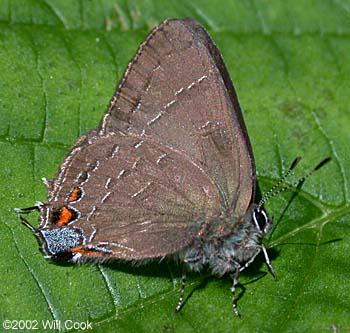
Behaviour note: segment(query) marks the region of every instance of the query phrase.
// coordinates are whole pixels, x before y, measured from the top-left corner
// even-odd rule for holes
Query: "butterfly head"
[[[258,205],[254,205],[252,208],[252,218],[255,225],[261,232],[264,237],[271,229],[273,224],[273,220],[269,217],[265,209],[262,207]]]

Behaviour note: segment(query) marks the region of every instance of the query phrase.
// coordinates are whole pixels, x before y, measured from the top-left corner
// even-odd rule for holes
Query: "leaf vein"
[[[331,140],[325,131],[317,115],[313,110],[312,114],[317,125],[319,130],[326,139],[327,142],[331,149],[332,153],[335,158],[335,160],[338,165],[343,181],[343,186],[344,200],[345,202],[349,202],[349,196],[348,189],[349,185],[347,179],[345,170],[343,165],[340,160],[339,156],[335,147],[333,140]]]
[[[49,311],[51,314],[54,320],[59,320],[59,316],[58,313],[49,298],[50,293],[44,286],[40,281],[36,274],[36,272],[31,267],[22,254],[19,248],[17,240],[12,229],[12,227],[11,229],[5,221],[4,224],[10,231],[12,235],[13,242],[19,257],[24,264],[29,273],[33,278],[34,282],[36,283],[48,306]]]

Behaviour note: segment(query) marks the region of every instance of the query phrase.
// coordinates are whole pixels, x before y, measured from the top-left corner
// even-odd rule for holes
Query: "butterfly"
[[[232,290],[233,294],[239,281],[240,273],[250,265],[259,253],[263,253],[270,272],[274,273],[265,247],[261,241],[271,228],[272,221],[263,207],[264,200],[255,205],[256,172],[253,153],[236,93],[221,54],[204,28],[195,19],[169,19],[157,26],[144,41],[129,64],[123,77],[98,128],[80,137],[63,161],[54,180],[45,180],[48,192],[48,201],[39,203],[22,211],[37,209],[40,213],[40,227],[34,228],[23,216],[21,221],[37,235],[46,258],[69,260],[74,263],[88,261],[101,262],[113,259],[142,262],[170,257],[180,260],[184,266],[181,295],[175,311],[182,309],[187,270],[200,271],[207,265],[214,275],[231,274],[233,279]],[[237,305],[234,299],[233,310],[238,315]]]

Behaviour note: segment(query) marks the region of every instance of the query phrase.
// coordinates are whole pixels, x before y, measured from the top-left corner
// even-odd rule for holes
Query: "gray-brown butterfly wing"
[[[255,185],[255,169],[253,155],[234,88],[219,51],[201,25],[191,18],[182,20],[167,20],[155,29],[140,47],[134,58],[130,63],[100,127],[100,134],[121,131],[126,134],[132,133],[144,137],[150,137],[161,145],[171,147],[184,153],[214,181],[222,196],[222,206],[228,208],[231,216],[240,217],[244,215],[254,195]]]
[[[182,152],[162,145],[149,139],[115,133],[110,133],[104,136],[92,136],[82,137],[62,164],[59,176],[54,183],[50,192],[49,200],[42,212],[42,216],[48,221],[54,221],[53,212],[68,206],[67,212],[74,212],[76,219],[68,222],[70,226],[83,229],[86,239],[86,249],[90,246],[103,248],[112,251],[111,257],[131,260],[161,257],[178,251],[190,244],[195,232],[200,224],[221,214],[220,195],[215,185],[202,169],[195,164]],[[63,224],[67,222],[64,213],[56,223]]]

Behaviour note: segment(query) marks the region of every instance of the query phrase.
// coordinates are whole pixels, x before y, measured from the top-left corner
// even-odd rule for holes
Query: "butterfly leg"
[[[277,275],[271,264],[271,262],[268,256],[267,250],[266,249],[264,245],[261,245],[261,249],[263,252],[265,259],[265,261],[269,271],[274,278],[275,279],[277,279]],[[260,249],[259,249],[240,269],[240,273],[241,272],[245,269],[250,266],[251,263],[255,260],[256,256],[260,253]]]
[[[184,299],[184,295],[186,283],[186,269],[184,265],[183,269],[182,276],[181,284],[182,282],[180,297],[177,305],[175,309],[175,311],[176,313],[180,311],[183,306]]]
[[[254,262],[255,259],[260,252],[260,248],[243,266],[240,266],[240,272],[241,272],[245,269],[249,267],[252,262]]]
[[[274,278],[276,281],[277,279],[277,275],[271,264],[271,262],[268,255],[267,251],[264,245],[262,243],[261,248],[262,250],[264,255],[266,264],[271,274]]]
[[[235,270],[234,274],[231,275],[232,280],[233,278],[233,283],[231,289],[233,299],[232,300],[232,307],[233,311],[237,317],[241,317],[237,307],[237,300],[235,297],[235,291],[237,286],[239,282],[239,278],[241,269],[242,268],[240,264],[239,263],[234,261],[233,263],[236,269]]]

